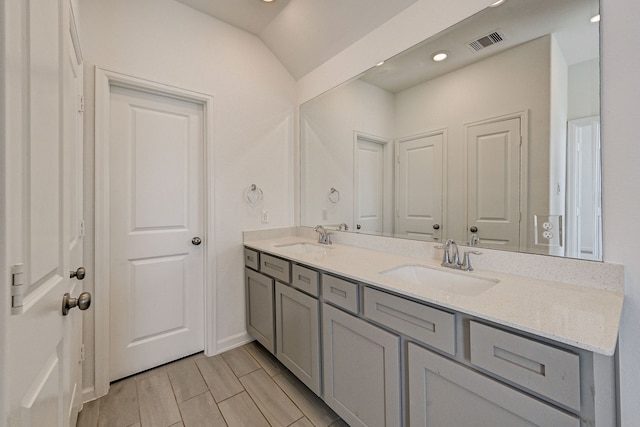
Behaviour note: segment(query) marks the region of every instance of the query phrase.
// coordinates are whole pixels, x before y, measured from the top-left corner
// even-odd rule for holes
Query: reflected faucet
[[[438,246],[435,248],[444,250],[443,259],[441,264],[442,266],[467,271],[473,271],[470,260],[470,254],[480,255],[482,253],[478,251],[465,251],[464,254],[463,262],[460,262],[459,251],[457,243],[452,239],[448,239],[444,246]]]
[[[332,244],[330,237],[331,233],[326,230],[322,225],[317,225],[313,230],[319,233],[318,242],[318,243],[323,244],[329,245]]]
[[[338,231],[348,231],[348,225],[345,223],[340,223],[338,227]]]

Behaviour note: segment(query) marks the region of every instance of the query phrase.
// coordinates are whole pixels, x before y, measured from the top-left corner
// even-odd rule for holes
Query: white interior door
[[[2,366],[4,387],[8,392],[8,412],[1,417],[8,418],[8,426],[74,426],[79,402],[80,348],[79,313],[77,308],[64,317],[62,313],[62,298],[65,293],[79,294],[79,282],[69,278],[71,253],[81,256],[79,237],[79,215],[82,163],[74,159],[82,144],[77,131],[77,80],[72,76],[80,70],[68,41],[69,12],[68,3],[40,0],[12,1],[8,9],[12,15],[4,18],[12,25],[2,30],[8,45],[7,54],[12,64],[22,64],[8,77],[7,110],[9,115],[5,136],[11,144],[11,199],[14,203],[9,218],[10,230],[7,252],[13,266],[13,313],[2,327],[7,334],[6,366]],[[77,63],[72,68],[68,62],[71,58]],[[73,107],[67,103],[73,99]]]
[[[355,177],[355,192],[354,221],[356,225],[356,231],[369,232],[383,232],[384,185],[385,175],[385,145],[380,142],[358,135],[356,141],[354,177]]]
[[[203,146],[204,124],[202,104],[135,89],[112,86],[110,113],[110,305],[110,376],[112,381],[203,350],[204,346],[204,281],[203,246],[192,243],[193,238],[204,240],[203,203]]]
[[[439,133],[427,135],[419,135],[414,137],[398,140],[398,156],[397,205],[396,234],[410,236],[416,239],[440,241],[442,231],[442,199],[443,177],[443,149],[444,133]]]
[[[568,143],[567,221],[567,256],[585,259],[601,260],[601,229],[602,225],[600,184],[601,178],[600,143],[599,116],[573,120],[569,122]]]
[[[83,114],[84,108],[82,59],[76,30],[75,21],[71,18],[70,31],[65,32],[66,48],[63,59],[63,114],[64,126],[63,130],[65,151],[64,156],[64,175],[66,180],[64,196],[64,204],[67,213],[65,217],[68,222],[68,245],[70,270],[84,269],[83,244],[84,229],[83,210]],[[68,354],[70,366],[69,379],[65,393],[65,409],[70,415],[70,425],[75,426],[78,412],[82,405],[82,317],[80,310],[71,310],[68,314],[67,334],[69,338]],[[83,281],[72,280],[71,298],[78,298],[83,291]]]
[[[469,232],[473,232],[472,227],[476,227],[478,236],[483,246],[488,246],[518,248],[520,241],[520,172],[521,120],[520,117],[467,126],[467,206],[468,218],[467,223]]]

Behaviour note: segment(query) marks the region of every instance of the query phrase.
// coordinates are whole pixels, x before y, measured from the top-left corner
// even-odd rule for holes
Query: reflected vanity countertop
[[[464,313],[565,344],[608,356],[614,355],[623,301],[623,293],[558,282],[542,280],[487,270],[476,269],[469,273],[441,267],[437,260],[402,256],[339,244],[327,245],[325,250],[302,251],[292,250],[292,245],[300,243],[319,246],[315,240],[289,236],[243,243],[247,247],[306,265],[414,299]],[[496,280],[497,284],[475,296],[451,292],[424,284],[414,284],[409,281],[378,274],[404,265],[417,265],[452,273]]]

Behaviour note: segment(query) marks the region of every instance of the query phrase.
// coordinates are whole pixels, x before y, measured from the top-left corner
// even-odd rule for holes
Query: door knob
[[[475,233],[479,230],[478,229],[476,226],[471,226],[469,230],[470,232]]]
[[[75,271],[70,271],[70,278],[75,278],[78,280],[82,280],[85,278],[86,272],[85,268],[84,267],[80,267]]]
[[[440,229],[440,225],[438,224],[434,224],[433,227],[434,230],[436,230]]]
[[[199,237],[195,237],[191,239],[193,240],[191,241],[193,245],[197,245],[196,246],[201,244],[202,242],[201,238]]]
[[[87,292],[82,292],[78,298],[71,298],[71,295],[69,293],[65,293],[63,297],[62,306],[62,313],[65,317],[71,308],[77,307],[83,311],[89,308],[91,303],[91,294]]]

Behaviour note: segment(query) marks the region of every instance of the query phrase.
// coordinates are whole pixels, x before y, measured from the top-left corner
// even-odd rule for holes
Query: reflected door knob
[[[192,244],[198,246],[196,245],[200,245],[202,242],[202,241],[200,237],[195,237],[193,238],[192,239]]]
[[[83,267],[79,267],[78,269],[74,271],[70,271],[70,278],[75,278],[78,280],[82,280],[85,278],[86,272],[85,268]]]
[[[63,297],[62,306],[62,313],[65,317],[71,308],[77,307],[83,311],[89,308],[91,303],[91,294],[87,292],[82,292],[78,298],[71,298],[71,295],[69,293],[65,293]]]

